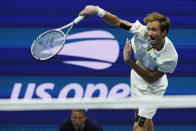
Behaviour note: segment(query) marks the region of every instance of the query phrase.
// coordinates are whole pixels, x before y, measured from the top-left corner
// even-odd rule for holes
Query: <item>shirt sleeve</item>
[[[175,69],[177,64],[177,60],[166,60],[158,64],[158,70],[165,73],[173,73]]]
[[[129,31],[129,32],[134,34],[136,36],[143,37],[145,34],[146,30],[146,26],[143,25],[137,20],[133,25]]]

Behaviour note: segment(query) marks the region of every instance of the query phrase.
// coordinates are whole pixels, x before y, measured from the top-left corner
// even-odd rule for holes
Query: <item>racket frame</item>
[[[83,19],[86,17],[84,16],[79,16],[72,22],[71,22],[68,24],[59,28],[54,29],[50,30],[47,31],[39,35],[33,42],[31,46],[31,53],[34,58],[38,60],[47,60],[53,57],[59,53],[64,46],[68,35],[70,31],[73,27],[74,25],[78,23]],[[44,58],[39,58],[34,55],[33,48],[36,43],[40,38],[49,33],[53,31],[57,31],[61,33],[64,37],[65,38],[61,47],[56,53],[48,57]],[[67,28],[69,29],[67,30],[66,35],[62,30],[66,28]]]
[[[39,35],[33,42],[31,48],[31,53],[34,58],[38,60],[47,60],[51,58],[57,54],[59,53],[59,52],[63,47],[64,46],[66,37],[64,33],[62,33],[64,32],[58,29],[51,29],[53,30],[49,30]],[[57,31],[61,33],[64,37],[65,38],[63,42],[62,46],[57,53],[54,54],[48,57],[44,58],[38,57],[35,55],[33,54],[35,54],[33,50],[34,46],[40,38],[41,38],[51,32],[54,32],[52,31]]]

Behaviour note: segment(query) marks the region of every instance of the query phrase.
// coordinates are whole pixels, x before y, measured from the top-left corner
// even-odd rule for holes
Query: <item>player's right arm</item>
[[[95,15],[99,14],[98,15],[100,16],[101,14],[101,16],[106,23],[110,25],[118,27],[122,27],[124,29],[129,30],[130,27],[131,29],[132,23],[129,22],[125,20],[120,19],[120,18],[113,14],[107,11],[105,11],[99,7],[97,6],[89,5],[85,7],[85,9],[81,11],[79,15],[84,15],[85,17],[89,17]]]
[[[132,25],[133,24],[125,20],[123,20],[119,18],[115,15],[110,13],[111,12],[105,11],[105,15],[102,17],[104,21],[110,25],[118,27],[120,27],[120,26],[122,23],[126,25],[131,27]]]

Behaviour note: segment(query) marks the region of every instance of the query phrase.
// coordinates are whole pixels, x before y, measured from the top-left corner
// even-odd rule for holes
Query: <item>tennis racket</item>
[[[79,23],[83,18],[84,20],[84,16],[78,16],[75,20],[66,25],[59,28],[50,30],[45,32],[38,36],[36,40],[35,39],[31,46],[31,53],[34,58],[40,60],[47,60],[53,57],[58,54],[63,47],[66,41],[68,35],[71,30],[75,24]],[[68,28],[67,32],[65,34],[62,30],[66,28]]]

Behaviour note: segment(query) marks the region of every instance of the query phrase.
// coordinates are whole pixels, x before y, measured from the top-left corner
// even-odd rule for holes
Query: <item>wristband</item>
[[[120,23],[120,27],[124,29],[129,31],[132,26],[127,25],[123,23]]]
[[[100,17],[103,17],[105,15],[105,11],[101,8],[97,6],[98,10],[98,11],[97,15]]]

